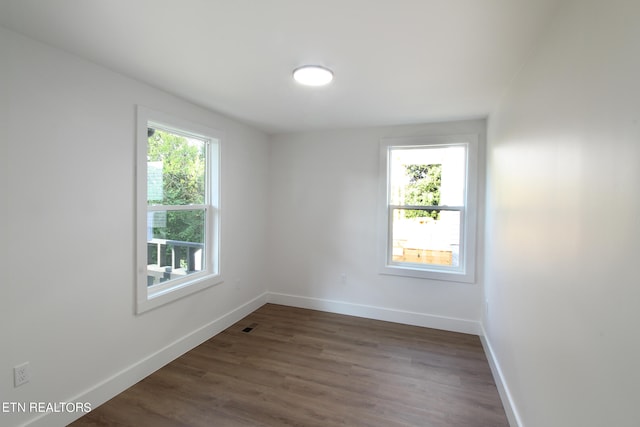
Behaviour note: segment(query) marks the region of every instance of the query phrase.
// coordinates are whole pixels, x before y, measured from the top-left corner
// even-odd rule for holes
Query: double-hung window
[[[138,106],[137,165],[137,312],[143,312],[220,282],[219,265],[219,165],[220,137],[217,131]]]
[[[478,135],[449,135],[402,138],[385,138],[381,140],[381,198],[384,202],[380,214],[381,221],[380,230],[381,273],[423,278],[464,282],[473,282],[475,278],[476,212]]]

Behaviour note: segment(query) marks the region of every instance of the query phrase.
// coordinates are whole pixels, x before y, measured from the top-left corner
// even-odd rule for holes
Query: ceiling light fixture
[[[330,83],[333,79],[333,72],[328,68],[316,65],[305,65],[295,69],[293,72],[293,77],[298,83],[309,86],[322,86]]]

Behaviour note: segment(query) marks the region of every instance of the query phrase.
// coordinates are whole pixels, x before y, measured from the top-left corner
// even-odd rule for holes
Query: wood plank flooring
[[[509,426],[479,338],[475,336],[282,306],[267,304],[236,324],[177,359],[75,422],[71,426],[152,426],[156,427],[209,426],[418,426],[422,427],[491,426]],[[250,332],[242,332],[248,326],[254,326]]]

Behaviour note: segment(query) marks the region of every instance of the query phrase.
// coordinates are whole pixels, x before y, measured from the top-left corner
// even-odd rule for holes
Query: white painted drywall
[[[267,204],[268,140],[264,134],[66,53],[0,28],[0,80],[3,89],[0,104],[4,124],[0,134],[2,159],[1,262],[0,282],[0,396],[2,401],[29,402],[64,402],[140,361],[265,292],[266,217],[259,207]],[[222,270],[227,282],[141,315],[134,315],[135,133],[135,104],[142,104],[222,131]],[[29,384],[13,389],[12,367],[29,360],[33,378]],[[1,414],[0,424],[12,426],[33,419],[37,414]],[[56,416],[49,416],[44,425],[57,425]]]
[[[640,49],[640,2],[620,0],[582,0],[565,2],[528,63],[514,81],[499,108],[490,116],[489,129],[486,243],[486,294],[490,308],[484,325],[522,426],[531,427],[637,426],[640,421],[640,372],[636,364],[640,358],[640,290],[637,265],[640,252]]]
[[[287,296],[275,300],[353,314],[412,322],[412,318],[421,317],[425,321],[418,324],[477,332],[474,328],[481,316],[482,281],[472,284],[435,281],[379,274],[377,251],[378,230],[376,217],[383,200],[379,200],[379,140],[384,137],[478,133],[483,148],[487,124],[483,119],[409,126],[386,127],[277,135],[272,138],[270,173],[269,265],[271,282],[269,291]],[[480,253],[478,278],[482,278],[482,259]],[[403,318],[402,313],[412,313]]]

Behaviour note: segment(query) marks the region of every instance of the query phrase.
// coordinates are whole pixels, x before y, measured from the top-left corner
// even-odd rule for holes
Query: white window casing
[[[379,272],[385,274],[438,280],[471,283],[475,283],[478,186],[478,134],[463,134],[461,135],[432,135],[408,137],[384,138],[380,140],[380,171],[378,228]],[[392,195],[391,182],[397,174],[392,175],[392,153],[406,153],[405,157],[409,157],[413,150],[425,152],[444,149],[455,146],[459,151],[464,148],[465,162],[457,179],[464,181],[463,191],[455,204],[440,203],[436,205],[414,205],[398,202],[397,197]],[[458,245],[454,264],[446,265],[436,263],[414,262],[398,260],[399,250],[402,254],[405,250],[394,246],[393,237],[394,211],[403,212],[408,210],[430,212],[457,212],[459,216]]]
[[[220,150],[222,135],[219,131],[197,124],[142,106],[137,106],[136,199],[136,313],[142,313],[222,282],[220,271]],[[148,204],[148,127],[160,129],[175,135],[198,139],[205,143],[205,169],[204,202],[197,204],[175,204],[171,205],[155,204]],[[156,284],[149,284],[148,245],[158,244],[158,248],[169,241],[150,237],[148,219],[156,213],[177,212],[200,211],[204,212],[204,241],[201,250],[201,268],[184,276],[172,278]],[[160,249],[157,250],[158,263],[160,267]]]

